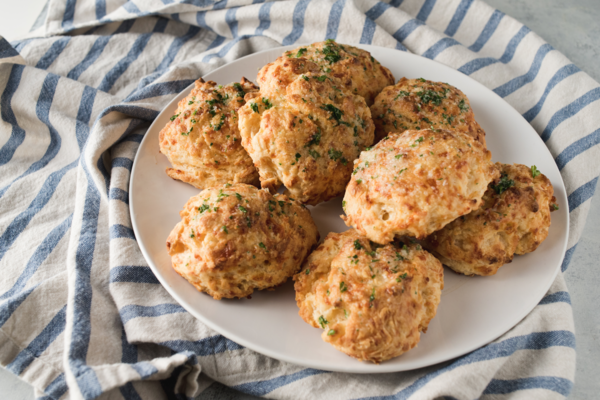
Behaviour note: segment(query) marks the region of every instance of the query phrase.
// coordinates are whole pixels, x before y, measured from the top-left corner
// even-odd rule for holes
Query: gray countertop
[[[600,314],[596,311],[600,300],[600,292],[597,288],[600,283],[600,270],[596,268],[600,259],[600,199],[594,195],[586,226],[565,276],[570,292],[574,314],[577,345],[577,366],[575,382],[570,398],[579,400],[596,399],[600,390],[600,381],[597,377],[600,370]],[[486,0],[490,5],[522,22],[572,61],[596,80],[600,80],[600,0],[572,0],[568,2],[561,0]],[[0,367],[0,392],[3,398],[21,400],[34,398],[32,387]],[[234,392],[227,393],[209,388],[200,398],[238,398]]]

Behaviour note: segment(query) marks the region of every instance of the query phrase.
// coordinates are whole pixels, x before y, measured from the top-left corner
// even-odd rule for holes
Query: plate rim
[[[130,180],[128,185],[131,222],[138,246],[153,273],[161,284],[174,299],[180,305],[195,318],[220,334],[241,345],[256,352],[278,360],[305,367],[336,372],[367,374],[387,373],[414,370],[420,368],[432,366],[461,357],[490,343],[508,332],[533,311],[551,287],[557,276],[566,255],[570,230],[570,214],[567,207],[565,225],[564,242],[561,251],[561,258],[557,265],[545,290],[538,295],[532,308],[526,310],[516,314],[503,326],[498,335],[475,342],[472,346],[460,350],[457,354],[446,357],[436,362],[408,368],[398,368],[402,365],[388,364],[384,363],[377,365],[377,370],[357,368],[348,362],[349,367],[324,368],[309,362],[305,362],[258,345],[232,332],[226,331],[217,324],[196,311],[192,305],[178,294],[169,284],[159,271],[143,243],[137,239],[140,233],[134,211],[135,197],[133,187],[139,158],[140,150],[150,135],[147,134],[152,131],[160,116],[178,102],[178,98],[184,93],[189,93],[195,85],[194,81],[188,86],[178,93],[163,107],[147,130],[137,149],[131,171]],[[554,166],[558,171],[559,183],[562,187],[563,200],[566,200],[566,187],[562,176],[550,151],[537,132],[513,106],[492,90],[473,78],[463,74],[465,78],[469,80],[484,91],[507,104],[514,117],[523,120],[534,133],[537,139],[554,162]],[[200,77],[211,81],[210,76],[217,73],[223,69],[228,68],[234,63],[239,63],[250,57],[259,57],[267,53],[278,51],[281,53],[311,43],[297,43],[292,45],[275,47],[250,54],[227,63]],[[347,44],[367,50],[374,49],[400,53],[404,57],[414,58],[427,62],[432,62],[443,69],[457,73],[456,69],[437,61],[406,51],[380,46],[360,44]],[[364,363],[359,366],[369,365],[369,363]]]

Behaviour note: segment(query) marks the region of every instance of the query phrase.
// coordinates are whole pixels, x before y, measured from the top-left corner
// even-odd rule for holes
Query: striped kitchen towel
[[[413,52],[453,67],[479,81],[504,98],[530,122],[551,151],[566,183],[571,221],[568,250],[561,270],[566,270],[584,226],[600,170],[600,86],[528,28],[478,0],[304,0],[290,1],[232,0],[49,0],[45,22],[24,39],[9,43],[0,37],[0,268],[0,363],[35,387],[36,396],[49,399],[111,398],[140,399],[233,396],[232,391],[278,399],[325,398],[498,399],[520,394],[532,398],[561,398],[567,396],[573,384],[575,365],[575,340],[570,299],[561,273],[539,305],[515,327],[495,341],[461,358],[423,369],[391,374],[355,375],[309,369],[275,360],[240,346],[206,327],[181,308],[158,282],[140,252],[131,227],[128,200],[129,176],[136,151],[149,125],[166,104],[198,77],[241,56],[277,46],[335,38],[338,42],[371,44]]]

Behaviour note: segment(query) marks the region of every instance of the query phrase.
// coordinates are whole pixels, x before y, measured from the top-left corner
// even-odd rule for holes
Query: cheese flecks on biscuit
[[[407,130],[422,129],[437,129],[458,130],[468,134],[485,146],[485,133],[476,121],[469,101],[465,94],[457,88],[446,83],[429,81],[422,78],[418,79],[401,78],[396,85],[386,87],[380,92],[371,108],[371,112],[376,128],[375,134],[377,142],[390,133],[400,133]]]
[[[443,269],[440,262],[417,244],[397,242],[383,246],[374,244],[352,228],[344,233],[330,233],[325,240],[307,259],[298,273],[294,277],[297,303],[303,320],[314,327],[323,329],[322,338],[339,350],[359,360],[379,363],[402,354],[416,346],[420,339],[420,332],[426,332],[430,321],[435,316],[443,287]]]
[[[332,80],[339,90],[363,97],[368,105],[372,105],[375,98],[383,88],[394,84],[394,77],[388,69],[383,66],[366,51],[353,46],[338,43],[330,39],[323,42],[319,42],[297,48],[286,52],[275,61],[264,66],[258,73],[257,81],[264,94],[270,97],[285,93],[287,86],[303,75],[311,74]]]
[[[284,195],[274,195],[246,184],[225,185],[207,189],[189,200],[180,214],[182,219],[171,232],[167,240],[167,248],[175,270],[199,290],[207,293],[216,299],[248,296],[254,291],[273,287],[284,282],[296,272],[314,245],[318,242],[319,234],[309,211],[296,201]]]
[[[290,195],[303,203],[314,205],[342,194],[351,175],[353,162],[364,148],[372,144],[374,128],[369,109],[362,97],[340,91],[332,80],[308,73],[287,85],[285,97],[274,96],[270,97],[261,92],[246,95],[247,104],[239,110],[240,120],[239,126],[243,145],[252,159],[259,172],[262,187],[275,191],[283,184],[288,190]]]
[[[491,153],[480,143],[461,131],[436,130],[412,130],[389,135],[372,148],[361,153],[360,158],[355,161],[353,174],[346,191],[343,205],[347,216],[342,216],[346,225],[354,227],[362,234],[375,242],[382,244],[391,242],[395,237],[404,235],[422,238],[442,228],[453,220],[478,208],[488,184],[499,175],[491,160]]]
[[[500,177],[490,183],[483,197],[483,205],[476,210],[452,222],[426,238],[424,245],[429,249],[446,265],[455,271],[467,275],[494,275],[501,266],[512,261],[515,254],[524,254],[534,251],[547,237],[551,219],[550,212],[558,208],[549,179],[535,168],[519,164],[512,165],[496,163],[496,167],[500,173]]]
[[[218,85],[212,81],[205,82],[201,79],[197,80],[190,94],[180,101],[171,121],[162,129],[159,135],[160,150],[169,160],[173,167],[165,171],[171,178],[185,182],[201,189],[230,182],[238,183],[258,184],[258,174],[252,160],[242,146],[238,126],[238,109],[245,104],[244,96],[259,89],[243,77],[240,83],[235,83],[224,86]]]

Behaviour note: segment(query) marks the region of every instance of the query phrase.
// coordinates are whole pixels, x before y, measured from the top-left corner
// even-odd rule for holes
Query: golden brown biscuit
[[[372,144],[374,128],[369,109],[363,98],[340,90],[328,76],[308,74],[300,76],[286,87],[285,96],[267,98],[262,91],[246,95],[247,104],[239,110],[240,121],[239,126],[243,145],[259,170],[262,187],[275,191],[283,184],[292,196],[301,202],[314,205],[342,194],[351,175],[353,162],[364,148]]]
[[[227,185],[206,189],[190,199],[180,213],[182,221],[177,224],[167,239],[167,249],[172,259],[173,268],[200,291],[206,292],[216,299],[249,296],[253,291],[272,287],[282,283],[294,274],[319,238],[319,234],[308,209],[284,195],[272,195],[267,191],[244,184]]]
[[[308,257],[299,273],[294,276],[297,302],[300,316],[313,327],[323,329],[322,338],[339,350],[362,361],[378,363],[397,356],[416,346],[420,339],[420,332],[426,332],[430,320],[435,316],[443,287],[443,268],[440,262],[417,244],[405,244],[397,242],[383,246],[376,245],[352,229],[342,233],[330,233],[322,244]]]
[[[481,144],[468,135],[459,131],[435,130],[410,130],[400,134],[392,134],[381,141],[370,150],[362,152],[360,158],[354,162],[355,170],[346,191],[343,204],[347,217],[342,216],[346,225],[355,227],[359,232],[375,242],[383,244],[391,242],[397,234],[422,238],[438,230],[455,219],[479,207],[488,184],[499,175],[491,160],[491,153]]]
[[[449,84],[429,81],[422,78],[418,79],[401,78],[396,85],[386,87],[377,97],[371,108],[372,117],[376,126],[376,142],[392,132],[401,132],[414,129],[439,129],[458,130],[467,133],[486,146],[485,133],[475,119],[469,101],[463,92]]]
[[[519,164],[512,165],[495,163],[502,176],[492,182],[485,193],[482,206],[476,210],[454,221],[427,237],[424,243],[443,263],[457,272],[467,275],[494,275],[503,264],[511,262],[514,254],[523,254],[534,251],[547,236],[551,221],[550,212],[558,208],[553,193],[553,188],[548,178],[535,169]]]
[[[259,90],[254,84],[242,78],[240,83],[221,86],[212,81],[206,82],[199,78],[195,83],[195,87],[188,96],[180,101],[177,109],[171,120],[161,131],[159,137],[160,151],[166,155],[173,167],[166,170],[167,174],[174,179],[183,181],[201,189],[230,182],[238,183],[258,184],[258,173],[249,156],[241,145],[241,138],[239,133],[237,111],[244,104],[244,95]]]
[[[333,80],[338,88],[365,98],[367,105],[371,105],[379,92],[385,87],[394,83],[394,78],[390,71],[384,67],[366,51],[352,46],[340,44],[330,39],[326,41],[315,43],[285,52],[281,57],[261,69],[258,74],[257,81],[264,95],[268,97],[284,96],[289,85],[302,75],[313,74],[327,77]]]

